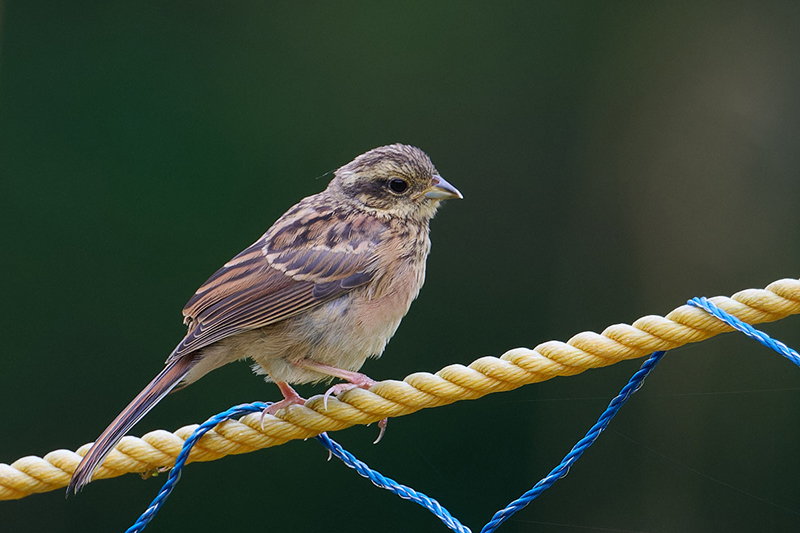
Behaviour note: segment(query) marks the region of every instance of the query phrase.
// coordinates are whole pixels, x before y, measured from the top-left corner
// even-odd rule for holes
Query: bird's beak
[[[452,185],[439,175],[434,175],[432,181],[432,186],[425,191],[424,196],[428,198],[439,200],[452,199],[462,199],[463,195]]]

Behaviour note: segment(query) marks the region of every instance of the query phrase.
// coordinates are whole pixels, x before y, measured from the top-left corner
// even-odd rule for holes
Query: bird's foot
[[[338,395],[346,391],[357,388],[361,388],[367,390],[373,385],[378,382],[361,373],[345,370],[319,363],[309,361],[305,361],[299,366],[348,381],[348,383],[337,384],[329,388],[324,395],[323,402],[324,407],[327,411],[327,401],[331,394]],[[380,430],[378,437],[374,442],[375,445],[381,440],[385,432],[388,422],[388,418],[384,418],[378,423]]]
[[[264,429],[264,417],[267,415],[275,415],[280,410],[288,407],[292,405],[304,405],[307,401],[303,398],[290,386],[286,382],[276,381],[276,382],[284,397],[284,399],[272,404],[262,411],[260,421],[261,428]]]
[[[331,387],[326,391],[323,400],[324,407],[327,411],[327,403],[329,396],[333,394],[337,396],[343,392],[357,388],[362,388],[367,390],[377,382],[364,374],[356,373],[352,373],[346,378],[351,382],[338,384]],[[384,435],[388,424],[388,418],[385,418],[378,422],[379,434],[377,438],[372,444],[376,444],[380,442]]]
[[[333,394],[337,396],[343,392],[357,388],[361,388],[367,390],[377,382],[364,374],[354,373],[344,379],[348,379],[349,383],[343,383],[332,386],[324,393],[323,403],[326,410],[329,396]]]

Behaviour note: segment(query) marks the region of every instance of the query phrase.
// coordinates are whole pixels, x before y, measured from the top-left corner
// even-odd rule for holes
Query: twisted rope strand
[[[310,438],[326,431],[335,431],[357,424],[369,424],[385,418],[407,415],[424,408],[443,406],[461,400],[476,399],[493,392],[506,391],[559,376],[575,375],[589,369],[611,365],[619,361],[643,357],[655,351],[670,350],[685,344],[700,341],[732,329],[701,309],[683,304],[664,317],[647,315],[631,324],[610,325],[601,334],[586,332],[577,334],[566,343],[551,341],[541,344],[534,349],[518,348],[510,350],[500,357],[481,357],[468,366],[450,365],[435,374],[423,373],[411,374],[402,381],[387,380],[376,384],[369,390],[353,389],[336,398],[329,398],[327,411],[321,395],[314,396],[304,406],[292,405],[273,416],[265,415],[262,428],[259,414],[248,415],[237,421],[229,420],[218,425],[197,443],[188,462],[216,460],[226,455],[244,453],[282,444],[290,440]],[[0,462],[0,500],[20,499],[31,494],[53,490],[64,486],[91,444],[86,444],[76,451],[56,450],[41,458],[34,456],[23,457],[10,465]],[[162,430],[149,432],[140,439],[126,435],[95,474],[94,479],[112,478],[131,472],[141,473],[172,465],[184,442],[198,426],[190,424],[172,433]],[[800,312],[800,279],[784,279],[773,282],[764,289],[747,289],[728,297],[716,297],[708,300],[747,324],[775,321]]]

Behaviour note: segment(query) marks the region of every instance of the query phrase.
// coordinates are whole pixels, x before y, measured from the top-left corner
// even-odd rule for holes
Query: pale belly
[[[222,340],[202,350],[201,358],[185,381],[191,383],[210,371],[235,360],[250,359],[254,361],[253,370],[259,374],[266,374],[266,381],[283,381],[296,384],[327,381],[333,378],[324,374],[301,367],[303,360],[319,363],[350,371],[357,371],[369,357],[380,357],[418,292],[417,276],[408,276],[408,283],[394,283],[394,291],[377,298],[370,298],[366,287],[355,290],[347,295],[270,326],[237,334]]]

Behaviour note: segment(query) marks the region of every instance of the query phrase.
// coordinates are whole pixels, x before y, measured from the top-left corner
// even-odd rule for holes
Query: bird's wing
[[[190,331],[169,357],[169,361],[209,345],[234,334],[270,325],[337,297],[370,281],[374,275],[375,251],[386,227],[375,217],[349,217],[332,209],[303,209],[302,202],[278,221],[264,236],[227,263],[202,285],[182,310]]]

